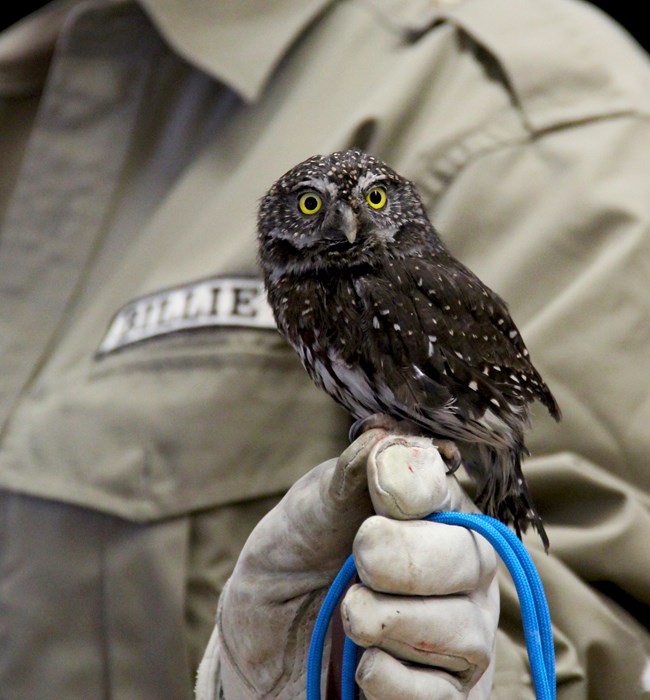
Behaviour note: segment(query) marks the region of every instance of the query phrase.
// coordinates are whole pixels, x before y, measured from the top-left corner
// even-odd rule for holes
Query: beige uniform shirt
[[[508,301],[536,364],[563,408],[564,422],[558,427],[539,410],[528,444],[533,455],[524,466],[552,543],[548,558],[530,540],[549,598],[555,630],[560,698],[630,698],[648,692],[648,630],[642,625],[650,606],[650,538],[649,249],[650,63],[637,46],[590,8],[565,0],[463,0],[453,3],[309,0],[268,4],[144,0],[140,2],[59,2],[38,18],[15,26],[0,39],[0,143],[6,152],[0,197],[4,223],[0,236],[0,337],[1,487],[146,522],[281,492],[310,467],[342,450],[348,417],[314,387],[272,326],[256,270],[255,215],[257,200],[278,176],[304,157],[357,145],[372,152],[418,183],[437,228],[455,253]],[[505,575],[494,698],[533,698],[514,591]]]

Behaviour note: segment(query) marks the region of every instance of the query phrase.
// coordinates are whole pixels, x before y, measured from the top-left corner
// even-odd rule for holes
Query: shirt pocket
[[[177,333],[138,344],[102,358],[91,358],[31,391],[15,413],[5,439],[3,475],[5,485],[36,495],[71,502],[138,521],[146,521],[199,509],[282,492],[311,467],[343,450],[349,418],[332,400],[312,384],[297,357],[276,332],[245,329],[209,330]]]

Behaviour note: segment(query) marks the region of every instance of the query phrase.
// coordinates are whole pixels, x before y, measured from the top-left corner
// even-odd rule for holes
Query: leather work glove
[[[305,697],[307,655],[313,626],[326,590],[353,548],[361,583],[351,586],[341,606],[344,627],[353,640],[366,647],[357,670],[357,681],[368,699],[470,698],[476,700],[489,697],[493,672],[494,648],[499,611],[495,553],[485,539],[463,528],[418,520],[435,510],[476,510],[429,440],[371,430],[361,435],[338,459],[325,462],[300,479],[253,531],[221,596],[217,624],[199,671],[196,700],[217,700],[221,691],[225,700],[271,697],[284,699]]]

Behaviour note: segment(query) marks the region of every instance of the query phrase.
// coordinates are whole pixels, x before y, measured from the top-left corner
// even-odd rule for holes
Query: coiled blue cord
[[[451,512],[441,512],[429,515],[425,519],[436,522],[464,527],[476,531],[490,542],[506,565],[512,577],[518,594],[527,649],[537,700],[556,700],[555,658],[550,615],[542,584],[533,562],[522,543],[512,531],[499,521],[486,515]],[[356,573],[356,567],[351,554],[335,578],[323,602],[313,630],[307,665],[307,700],[320,700],[320,690],[323,650],[330,621],[340,599]],[[342,700],[355,700],[355,672],[360,649],[347,635],[344,644],[342,674]]]

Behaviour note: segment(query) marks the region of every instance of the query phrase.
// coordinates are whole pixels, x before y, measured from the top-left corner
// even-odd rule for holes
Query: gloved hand
[[[499,615],[499,593],[496,578],[496,554],[487,541],[468,529],[420,520],[431,512],[445,510],[476,512],[476,508],[455,478],[449,475],[439,454],[427,439],[394,437],[380,441],[370,453],[368,461],[368,485],[376,514],[363,522],[354,540],[355,563],[362,583],[351,587],[345,597],[341,609],[345,631],[356,643],[368,648],[363,654],[357,670],[357,681],[368,700],[398,699],[467,698],[478,700],[489,697],[494,669],[494,648]]]
[[[347,633],[359,644],[371,647],[363,653],[356,677],[366,696],[374,700],[404,698],[488,698],[491,686],[493,654],[499,610],[495,555],[490,545],[479,536],[462,528],[415,520],[435,510],[476,510],[454,477],[449,475],[436,449],[426,439],[389,435],[374,429],[360,436],[338,459],[320,465],[295,484],[279,505],[258,524],[245,546],[220,601],[217,626],[199,672],[197,700],[215,700],[215,675],[219,675],[225,700],[263,697],[302,698],[305,693],[307,653],[314,622],[327,588],[353,547],[361,581],[347,592],[341,608]]]

